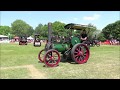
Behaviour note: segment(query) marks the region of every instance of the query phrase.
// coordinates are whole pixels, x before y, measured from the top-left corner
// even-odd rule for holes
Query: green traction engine
[[[39,52],[38,57],[39,61],[45,63],[46,66],[51,67],[55,67],[59,65],[59,62],[66,62],[66,61],[70,62],[74,62],[79,64],[83,64],[86,63],[89,58],[90,53],[89,50],[88,46],[85,44],[81,43],[80,37],[79,36],[75,36],[71,34],[73,32],[71,31],[78,30],[82,30],[86,28],[86,26],[85,25],[75,24],[71,23],[64,26],[64,27],[67,31],[68,29],[70,33],[67,37],[60,37],[52,35],[52,23],[48,23],[48,39],[46,43],[45,48]]]

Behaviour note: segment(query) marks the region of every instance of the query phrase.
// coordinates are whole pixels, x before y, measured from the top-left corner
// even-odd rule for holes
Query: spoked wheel
[[[60,61],[60,55],[58,51],[53,49],[49,50],[48,50],[45,55],[44,57],[44,61],[45,65],[46,65],[50,67],[54,67],[58,66],[58,65]]]
[[[86,63],[89,58],[89,54],[90,55],[88,47],[84,44],[77,44],[72,48],[71,52],[71,56],[73,60],[74,61],[79,64],[81,64]]]
[[[45,49],[44,49],[40,51],[38,55],[38,60],[39,58],[40,62],[44,62]]]

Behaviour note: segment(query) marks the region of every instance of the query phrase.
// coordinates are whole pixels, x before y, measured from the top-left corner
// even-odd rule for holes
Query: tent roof
[[[26,39],[33,39],[31,36]]]
[[[1,37],[7,37],[9,36],[1,35],[0,36]]]

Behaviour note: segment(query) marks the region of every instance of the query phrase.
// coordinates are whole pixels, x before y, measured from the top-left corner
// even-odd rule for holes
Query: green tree
[[[40,39],[46,39],[47,38],[47,34],[48,30],[47,32],[48,28],[46,24],[44,25],[43,25],[40,23],[35,29],[34,34],[40,34]]]
[[[65,29],[64,28],[65,24],[58,21],[56,21],[52,23],[52,35],[57,35],[61,36],[62,35],[63,36],[67,34]],[[41,37],[39,38],[48,38],[48,24],[42,25],[43,24],[40,24],[35,28],[35,32],[34,33],[40,34]]]
[[[120,38],[120,20],[117,21],[113,23],[108,24],[107,26],[102,29],[102,33],[103,33],[105,38],[108,39],[110,39],[111,36],[116,39],[119,38]]]
[[[0,34],[3,35],[9,35],[7,34],[11,33],[11,27],[7,26],[0,26]]]
[[[41,24],[39,24],[35,29],[34,33],[37,34],[41,34],[42,35],[43,31],[42,33],[43,30],[42,29],[43,25]]]
[[[107,39],[105,38],[103,33],[102,32],[98,34],[97,39],[103,42]]]
[[[65,36],[67,31],[66,31],[64,27],[65,25],[65,24],[58,21],[54,21],[56,22],[53,22],[52,27],[54,36],[55,35],[57,35],[62,36],[60,35]]]
[[[28,29],[26,33],[28,37],[29,36],[32,36],[34,32],[34,31],[33,27],[32,27],[28,25]]]
[[[49,38],[48,37],[48,25],[46,23],[42,28],[42,32],[41,36],[45,39]]]
[[[34,31],[32,27],[22,20],[16,20],[11,24],[12,28],[12,33],[17,36],[28,36],[32,35],[32,34]]]

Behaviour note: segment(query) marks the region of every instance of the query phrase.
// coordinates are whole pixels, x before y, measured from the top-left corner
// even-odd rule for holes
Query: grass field
[[[120,79],[120,46],[113,46],[105,45],[98,47],[91,47],[90,50],[90,57],[87,63],[83,64],[71,64],[67,62],[63,63],[61,61],[58,67],[51,68],[45,67],[43,67],[45,63],[39,63],[38,60],[38,54],[40,50],[44,48],[44,44],[40,47],[35,47],[31,44],[26,45],[10,44],[0,44],[0,78],[3,79],[32,79],[36,78],[41,79]]]

